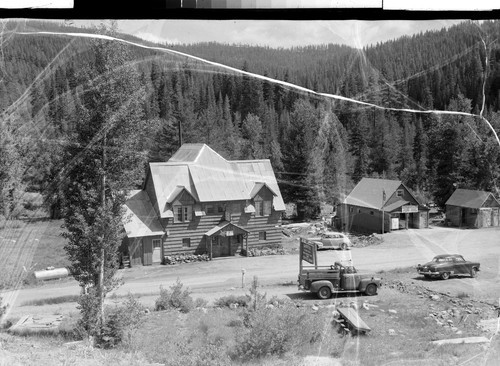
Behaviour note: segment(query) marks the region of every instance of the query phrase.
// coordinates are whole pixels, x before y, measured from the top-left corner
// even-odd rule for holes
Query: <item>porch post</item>
[[[213,243],[212,238],[211,236],[208,237],[210,241],[210,252],[209,259],[212,260],[212,241]]]
[[[248,232],[245,236],[246,248],[246,255],[248,258],[248,234],[249,236]]]

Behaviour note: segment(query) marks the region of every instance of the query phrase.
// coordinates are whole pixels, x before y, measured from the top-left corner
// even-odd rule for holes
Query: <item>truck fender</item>
[[[333,284],[329,281],[323,280],[321,281],[316,281],[311,284],[310,289],[311,292],[318,292],[318,291],[321,287],[328,286],[333,293],[334,289]]]
[[[380,287],[379,282],[373,278],[367,278],[360,280],[360,281],[358,289],[360,292],[364,292],[365,291],[367,286],[372,283],[376,285],[378,289],[379,285]]]

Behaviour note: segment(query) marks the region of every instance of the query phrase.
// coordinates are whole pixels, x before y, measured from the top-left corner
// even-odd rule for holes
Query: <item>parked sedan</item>
[[[336,249],[338,248],[343,250],[347,250],[351,246],[351,242],[349,238],[345,234],[337,232],[326,232],[318,238],[314,238],[308,239],[316,243],[318,250],[323,249]]]
[[[480,264],[477,262],[466,261],[461,255],[455,254],[443,254],[435,257],[429,262],[422,265],[418,264],[417,269],[418,273],[425,276],[426,278],[439,277],[444,280],[448,279],[451,275],[468,275],[472,277],[476,277],[476,275],[479,270]]]

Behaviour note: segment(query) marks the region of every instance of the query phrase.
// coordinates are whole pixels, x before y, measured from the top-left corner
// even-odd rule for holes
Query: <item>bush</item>
[[[255,311],[249,311],[244,314],[244,319],[243,323],[247,328],[247,332],[241,332],[237,338],[237,345],[231,353],[232,359],[246,361],[268,356],[276,356],[281,357],[288,353],[300,353],[302,347],[321,341],[323,336],[322,330],[324,326],[324,317],[309,313],[304,309],[299,309],[291,304],[279,308],[265,309],[267,308],[260,308]]]
[[[194,307],[197,308],[203,308],[207,306],[208,305],[208,301],[206,299],[200,298],[196,298],[194,301]]]
[[[238,296],[231,294],[233,295],[224,296],[216,300],[215,299],[214,305],[221,308],[225,307],[229,308],[231,304],[238,304],[238,307],[247,307],[248,305],[251,301],[251,297],[248,295],[242,295]]]
[[[170,287],[170,291],[160,286],[160,296],[156,299],[155,304],[155,311],[177,309],[184,313],[188,313],[190,311],[194,308],[194,302],[190,292],[188,289],[182,290],[183,285],[178,278],[176,283]]]
[[[112,348],[124,342],[130,343],[132,332],[136,330],[139,326],[145,313],[145,307],[130,293],[122,306],[118,306],[106,308],[105,324],[98,340],[98,345],[103,348]]]

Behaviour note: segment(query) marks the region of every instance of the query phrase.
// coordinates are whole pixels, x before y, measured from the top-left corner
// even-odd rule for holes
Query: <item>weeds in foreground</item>
[[[214,301],[214,306],[217,307],[221,308],[225,307],[229,308],[232,304],[237,304],[238,307],[247,307],[251,300],[251,297],[248,295],[243,295],[237,296],[233,294],[225,296],[224,296]]]

